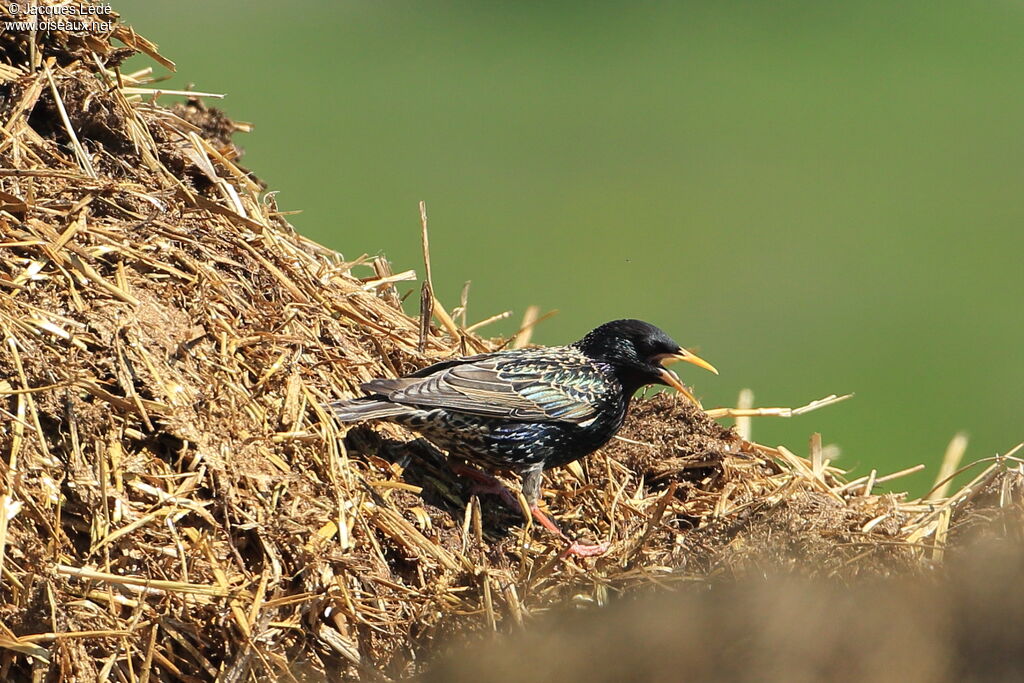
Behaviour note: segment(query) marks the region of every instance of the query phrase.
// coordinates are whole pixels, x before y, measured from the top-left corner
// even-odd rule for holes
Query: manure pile
[[[433,645],[451,634],[529,626],[533,616],[557,604],[599,605],[624,592],[760,571],[768,565],[842,579],[925,569],[941,559],[961,528],[1019,509],[1022,476],[1016,459],[993,459],[966,488],[919,501],[875,491],[883,476],[847,481],[814,440],[808,457],[750,442],[678,398],[639,399],[619,440],[577,466],[549,474],[545,502],[568,531],[612,541],[608,555],[588,560],[563,558],[561,542],[490,499],[478,501],[435,452],[398,428],[356,428],[341,434],[320,404],[353,393],[368,378],[405,373],[436,360],[501,346],[455,324],[428,294],[439,328],[403,313],[396,284],[411,279],[379,258],[350,261],[294,232],[258,179],[242,167],[231,135],[247,128],[197,100],[161,105],[148,70],[122,71],[123,60],[140,51],[167,68],[174,65],[114,15],[110,34],[4,31],[0,45],[0,680],[288,680],[322,676],[400,678],[420,671]]]

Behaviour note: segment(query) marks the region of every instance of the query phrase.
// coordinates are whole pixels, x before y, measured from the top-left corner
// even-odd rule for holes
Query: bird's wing
[[[538,421],[560,421],[582,423],[596,416],[598,408],[594,403],[610,390],[609,377],[586,357],[573,349],[562,348],[555,350],[546,349],[485,354],[468,358],[440,363],[403,378],[376,380],[363,385],[364,390],[385,396],[393,402],[424,407],[440,407],[478,415]]]

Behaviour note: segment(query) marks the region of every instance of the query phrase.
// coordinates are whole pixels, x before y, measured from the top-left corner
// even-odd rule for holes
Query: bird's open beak
[[[690,363],[707,370],[715,374],[719,374],[716,368],[706,361],[699,357],[685,350],[681,350],[673,354],[664,354],[656,357],[656,360],[663,364],[669,364],[681,361]]]
[[[682,361],[691,363],[719,375],[716,368],[696,355],[681,349],[678,353],[664,354],[652,358],[656,362],[662,364],[669,364]],[[671,386],[686,397],[697,406],[702,405],[683,384],[675,372],[663,367],[659,373],[667,385]]]

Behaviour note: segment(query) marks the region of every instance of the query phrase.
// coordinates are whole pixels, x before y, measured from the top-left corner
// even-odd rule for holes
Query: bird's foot
[[[498,479],[482,471],[470,466],[459,463],[450,463],[450,467],[456,474],[472,480],[472,493],[476,495],[498,495],[511,509],[520,509],[520,502],[518,497]],[[534,503],[530,507],[530,511],[535,520],[542,526],[568,543],[567,548],[561,552],[564,556],[593,557],[605,554],[609,548],[609,544],[605,542],[594,544],[586,544],[570,540],[553,521]]]
[[[458,475],[463,476],[472,480],[471,493],[475,495],[497,495],[510,507],[514,509],[520,509],[519,500],[508,487],[496,478],[470,466],[457,463],[450,463],[451,469]]]
[[[570,555],[578,557],[594,557],[604,555],[608,550],[610,546],[607,542],[603,542],[595,544],[583,544],[573,540],[568,547],[563,551],[562,555]]]
[[[609,545],[606,541],[596,544],[583,544],[577,541],[573,541],[568,538],[555,523],[534,504],[531,508],[531,512],[534,518],[546,529],[557,535],[570,544],[562,553],[564,555],[570,555],[580,557],[593,557],[605,554],[609,550]]]

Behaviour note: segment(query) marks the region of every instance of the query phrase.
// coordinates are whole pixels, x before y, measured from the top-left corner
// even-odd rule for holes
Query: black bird
[[[387,420],[414,430],[449,454],[489,469],[512,469],[522,476],[522,490],[534,517],[546,528],[562,536],[557,526],[540,511],[538,503],[543,470],[572,462],[602,447],[622,426],[632,394],[644,385],[661,384],[673,387],[696,403],[676,374],[662,364],[684,360],[716,373],[714,366],[688,352],[658,327],[638,320],[628,319],[606,322],[569,346],[502,351],[443,361],[397,379],[376,379],[362,385],[368,396],[329,404],[339,422]],[[500,492],[517,508],[516,499],[495,479],[472,468],[456,467],[456,470],[492,487],[490,492]],[[602,554],[607,546],[589,546],[573,543],[568,552],[578,555]]]

